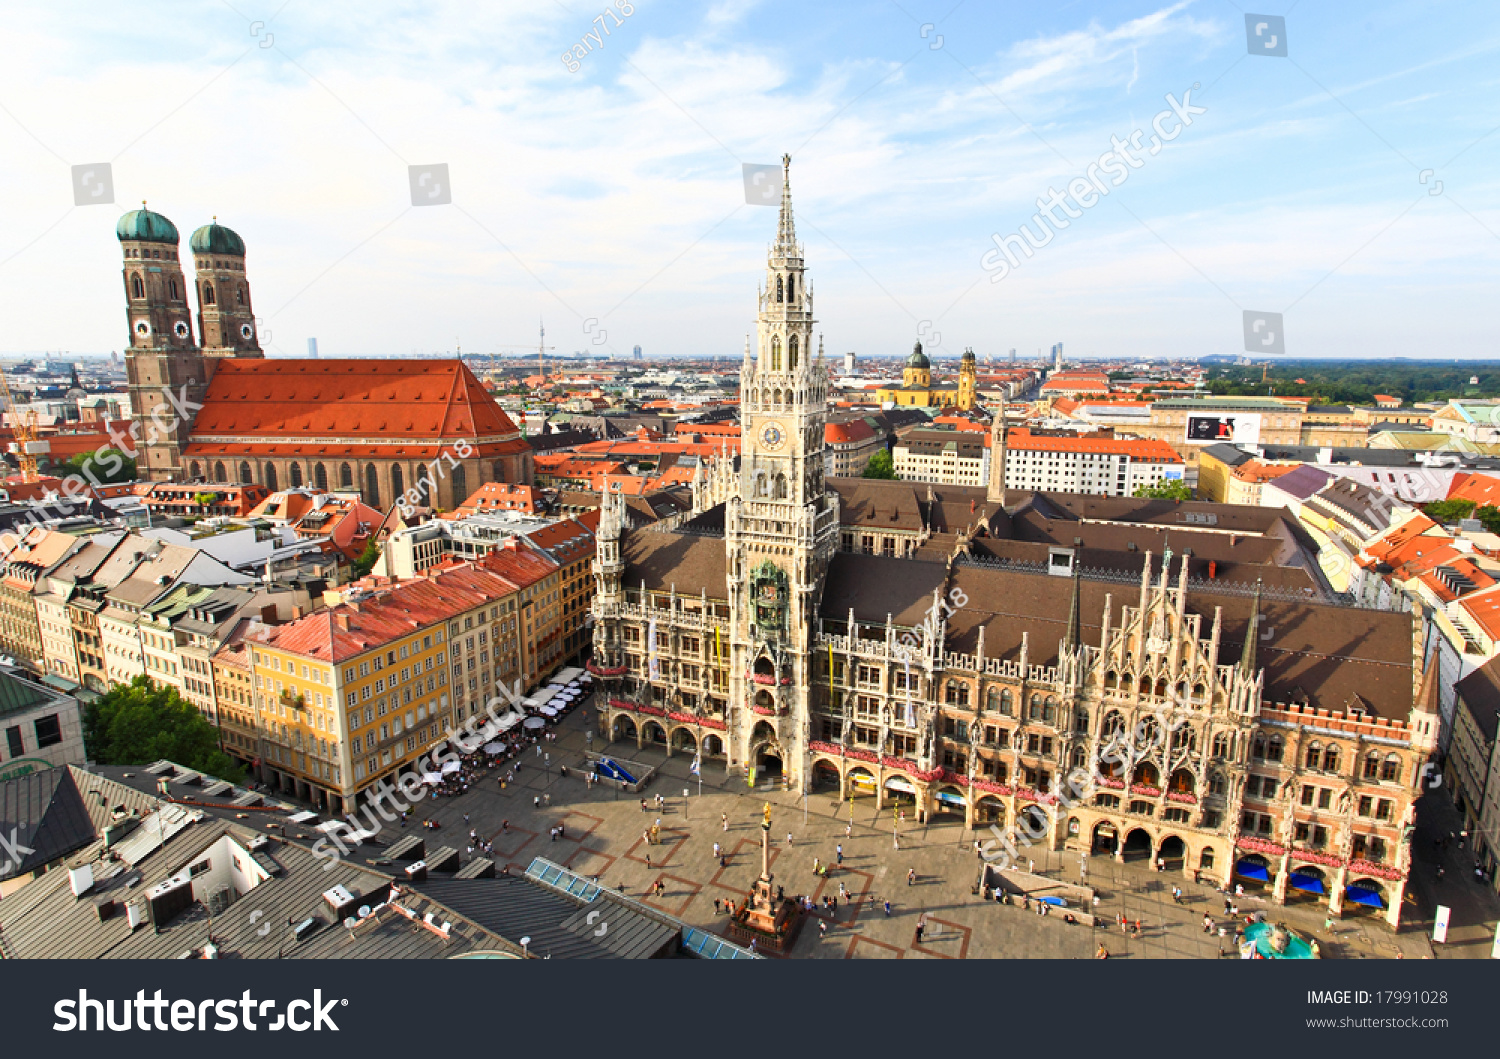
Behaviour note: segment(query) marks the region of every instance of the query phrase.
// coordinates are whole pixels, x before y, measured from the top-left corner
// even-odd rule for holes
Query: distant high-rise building
[[[632,352],[632,359],[635,361],[639,361],[643,360],[642,347],[639,345],[634,345]]]
[[[1063,343],[1059,342],[1054,345],[1051,349],[1054,371],[1060,371],[1063,367]]]
[[[318,346],[316,337],[310,337],[307,341],[307,348],[309,359],[318,359]]]
[[[845,374],[853,374],[856,369],[856,352],[850,351],[844,355],[844,370]]]
[[[1016,363],[1017,353],[1016,348],[1009,349],[1009,361],[1012,366]]]

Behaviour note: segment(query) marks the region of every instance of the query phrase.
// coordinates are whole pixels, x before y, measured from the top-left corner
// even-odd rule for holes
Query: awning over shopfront
[[[1242,858],[1236,865],[1236,873],[1246,878],[1262,881],[1269,881],[1269,874],[1265,866]]]
[[[965,799],[959,794],[949,791],[939,791],[936,796],[937,800],[942,803],[960,808],[964,808],[967,804]]]
[[[904,793],[915,794],[916,789],[913,783],[908,779],[903,776],[896,775],[886,779],[885,784],[886,789]]]
[[[1346,897],[1356,903],[1378,909],[1383,909],[1385,904],[1380,894],[1373,890],[1355,885],[1351,885],[1346,888]]]
[[[1307,892],[1320,895],[1326,892],[1323,881],[1315,876],[1293,873],[1288,878],[1288,883],[1294,888]]]

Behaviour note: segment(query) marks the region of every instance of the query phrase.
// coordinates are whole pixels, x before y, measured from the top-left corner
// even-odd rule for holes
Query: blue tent
[[[1379,909],[1384,909],[1385,905],[1379,893],[1364,887],[1351,885],[1346,888],[1346,896],[1356,903]]]
[[[1066,907],[1066,902],[1063,898],[1055,896],[1043,896],[1035,899],[1040,903],[1058,906]]]
[[[1269,875],[1267,869],[1262,865],[1246,859],[1242,859],[1236,863],[1236,872],[1240,875],[1250,879],[1262,881],[1269,881]]]
[[[1307,892],[1320,895],[1325,893],[1325,887],[1321,880],[1313,876],[1294,873],[1289,876],[1288,881],[1292,887]]]

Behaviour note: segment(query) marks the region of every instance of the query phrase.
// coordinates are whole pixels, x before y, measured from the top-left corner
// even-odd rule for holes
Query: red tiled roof
[[[349,455],[389,455],[435,457],[443,443],[461,438],[480,439],[479,453],[488,457],[496,445],[517,452],[527,447],[517,428],[465,365],[456,360],[413,360],[336,359],[332,360],[226,359],[220,362],[195,420],[189,455],[212,455],[221,438],[235,443],[223,451],[244,452],[247,443],[266,455],[326,454],[330,456]],[[401,441],[409,451],[394,452],[389,446]],[[347,439],[350,444],[324,443],[327,438]]]
[[[1489,475],[1472,473],[1466,474],[1455,474],[1451,482],[1447,498],[1473,501],[1477,507],[1489,505],[1500,505],[1500,479]]]
[[[836,423],[830,422],[825,425],[825,444],[846,444],[869,440],[875,436],[875,431],[863,418]]]
[[[1021,451],[1031,450],[1046,451],[1127,454],[1133,459],[1154,462],[1182,463],[1182,459],[1168,443],[1153,439],[1117,439],[1035,436],[1025,428],[1012,428],[1006,431],[1006,444],[1009,449]]]

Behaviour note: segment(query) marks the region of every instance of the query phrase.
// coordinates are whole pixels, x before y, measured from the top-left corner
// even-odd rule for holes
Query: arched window
[[[1229,738],[1227,733],[1218,733],[1214,735],[1212,742],[1212,755],[1217,758],[1226,759],[1230,757]]]
[[[1393,754],[1385,759],[1381,772],[1381,779],[1387,781],[1398,781],[1402,772],[1400,759],[1397,755]]]
[[[1267,760],[1278,762],[1282,761],[1284,750],[1284,743],[1281,735],[1273,735],[1270,739],[1267,748],[1266,756]]]
[[[776,301],[779,303],[783,302],[783,281],[782,277],[778,276],[776,282]]]
[[[1315,770],[1319,768],[1322,760],[1322,748],[1318,742],[1314,742],[1306,748],[1304,758],[1304,768]]]
[[[1103,686],[1105,691],[1115,691],[1118,685],[1118,675],[1112,670],[1106,672]]]
[[[1209,793],[1215,795],[1221,795],[1225,792],[1226,784],[1223,774],[1218,772],[1211,772],[1209,778]]]
[[[964,682],[950,679],[945,686],[945,702],[950,705],[961,706],[967,706],[969,701],[969,686]]]
[[[1083,744],[1079,744],[1074,747],[1071,757],[1071,767],[1074,769],[1087,769],[1088,759],[1087,747]]]
[[[238,305],[244,305],[247,303],[246,294],[246,286],[242,283],[237,286],[236,295],[236,300]]]
[[[143,282],[140,274],[133,274],[131,281],[132,298],[141,299],[145,297]]]
[[[799,347],[799,339],[797,335],[792,335],[789,339],[788,371],[795,371],[797,367]]]
[[[1338,746],[1334,745],[1330,745],[1325,750],[1323,758],[1323,770],[1329,772],[1337,772],[1340,764],[1340,751]]]
[[[771,368],[772,371],[781,371],[781,347],[779,337],[773,335],[771,342],[771,357],[772,361]],[[777,399],[779,402],[779,392]]]
[[[277,472],[274,464],[267,462],[265,465],[265,483],[270,490],[274,492],[278,490],[278,483]]]
[[[341,464],[339,474],[340,488],[352,488],[354,484],[353,481],[353,472],[350,464],[346,462]]]
[[[1266,759],[1268,751],[1268,744],[1265,735],[1257,733],[1254,738],[1252,745],[1252,757],[1258,760],[1262,760]]]
[[[1107,740],[1113,739],[1121,734],[1125,726],[1123,717],[1119,712],[1112,710],[1104,718],[1102,726],[1102,736]]]
[[[203,285],[203,300],[205,305],[215,305],[215,295],[213,287],[210,283],[205,282]]]
[[[393,501],[399,503],[405,493],[404,476],[401,466],[397,464],[392,464],[390,470],[390,476]]]
[[[437,504],[436,491],[430,479],[428,466],[420,463],[417,468],[415,485],[418,493],[422,498],[422,502],[427,506],[435,508]]]
[[[502,483],[506,481],[504,473],[505,468],[503,460],[496,460],[493,465],[493,482]]]
[[[466,467],[460,462],[451,469],[451,475],[453,498],[453,502],[455,506],[462,504],[468,497],[469,493],[466,482]]]
[[[314,484],[318,489],[326,491],[328,488],[328,477],[326,468],[323,463],[319,462],[313,466]]]
[[[1378,752],[1371,751],[1364,760],[1362,775],[1364,779],[1377,779],[1380,772],[1381,759]]]
[[[999,689],[991,687],[986,694],[986,710],[992,712],[999,712],[1000,708],[1001,694]]]
[[[777,474],[775,481],[775,499],[786,499],[788,495],[788,482],[785,474]]]
[[[189,465],[189,478],[195,480],[201,477],[201,471],[199,463],[196,461],[191,461]]]
[[[379,474],[377,465],[372,463],[367,465],[365,473],[365,486],[363,498],[366,503],[377,508],[381,507],[381,498],[379,486]]]
[[[1009,716],[1012,714],[1013,704],[1013,693],[1008,689],[1001,690],[1000,703],[1000,711],[1002,715]]]
[[[1086,734],[1089,730],[1090,719],[1088,710],[1083,707],[1076,707],[1074,715],[1074,729],[1076,734]]]
[[[303,485],[303,473],[300,463],[293,461],[289,467],[289,479],[292,488],[297,488]]]
[[[252,484],[254,479],[251,466],[248,462],[242,461],[239,466],[239,480],[240,484]]]
[[[173,300],[179,300],[179,292],[177,283],[175,279],[170,279],[169,284],[170,298]]]
[[[795,276],[787,276],[787,302],[795,301]]]
[[[227,483],[227,477],[225,465],[222,461],[216,461],[214,465],[214,481],[217,483]]]

